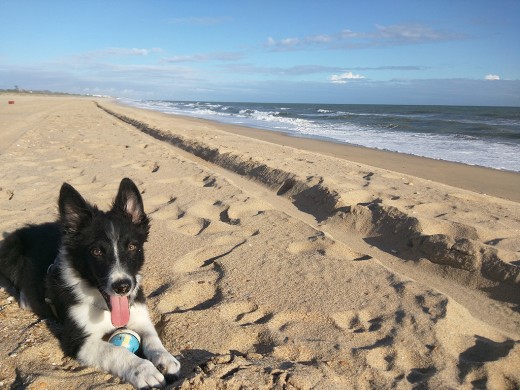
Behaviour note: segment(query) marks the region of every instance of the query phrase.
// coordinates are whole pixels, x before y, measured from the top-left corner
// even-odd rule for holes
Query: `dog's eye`
[[[91,249],[91,254],[96,257],[98,257],[102,256],[102,251],[98,248],[95,248]]]
[[[137,245],[132,243],[128,244],[128,250],[131,251],[136,251],[137,249]]]

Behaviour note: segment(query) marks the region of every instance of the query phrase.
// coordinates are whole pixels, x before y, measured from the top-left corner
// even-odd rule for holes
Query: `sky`
[[[0,0],[0,89],[48,90],[73,93],[106,95],[139,99],[253,102],[376,104],[423,104],[520,106],[520,1],[444,0],[429,1],[269,0],[126,1],[104,0],[48,1]]]

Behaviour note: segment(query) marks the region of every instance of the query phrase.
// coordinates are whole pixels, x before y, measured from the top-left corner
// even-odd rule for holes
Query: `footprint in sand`
[[[380,347],[368,351],[365,358],[368,364],[375,369],[385,371],[389,371],[393,369],[396,356],[395,350],[391,347]]]
[[[374,316],[366,311],[346,311],[344,312],[339,312],[332,315],[332,318],[337,327],[348,332],[355,333],[375,332],[381,329],[384,318],[381,316]]]
[[[407,285],[408,285],[412,283],[410,280],[406,280],[402,279],[395,274],[391,273],[385,278],[388,282],[390,287],[392,287],[400,298],[405,297],[403,296],[407,293],[407,289],[406,291]]]
[[[376,197],[372,192],[365,190],[352,190],[347,192],[343,192],[340,194],[341,200],[344,204],[349,205],[372,203]]]
[[[163,205],[155,208],[155,209],[148,213],[154,220],[177,220],[185,214],[184,210],[180,209],[178,205],[173,204],[167,207]]]
[[[209,245],[200,249],[193,251],[174,261],[173,267],[176,273],[192,272],[201,269],[201,267],[207,266],[219,259],[222,258],[246,242],[245,238],[225,236],[215,240]]]
[[[227,216],[231,221],[236,220],[240,221],[240,219],[247,217],[254,216],[258,215],[272,209],[272,206],[268,203],[259,199],[246,197],[245,199],[237,199],[233,202],[229,204],[227,211]]]
[[[150,197],[149,195],[146,199],[147,207],[152,210],[157,210],[170,205],[176,201],[176,197],[172,194],[161,194]],[[148,213],[152,213],[154,211],[152,211]]]
[[[228,206],[220,200],[215,201],[210,199],[205,199],[190,203],[184,206],[188,215],[209,219],[213,221],[217,221],[220,220],[221,213],[230,207]]]
[[[322,315],[315,312],[280,312],[269,318],[265,322],[267,329],[264,333],[264,338],[267,333],[273,345],[272,355],[279,359],[298,361],[312,361],[324,355],[333,356],[341,353],[341,345],[345,339],[345,335],[343,331],[335,326],[327,315]],[[327,334],[327,338],[317,338],[316,334]]]
[[[227,236],[223,236],[216,239],[206,247],[193,251],[174,261],[172,265],[173,272],[179,275],[177,280],[185,282],[172,289],[168,286],[159,292],[160,298],[156,307],[159,312],[166,315],[174,313],[178,314],[199,312],[217,308],[221,316],[228,318],[232,317],[229,324],[239,321],[246,323],[250,321],[255,321],[264,316],[263,312],[259,311],[247,303],[229,306],[222,304],[222,292],[218,284],[224,273],[223,267],[218,263],[224,260],[226,256],[246,242],[243,238]],[[249,344],[253,347],[258,337],[257,332],[241,331],[237,329],[234,333],[235,337],[246,338],[250,340]],[[240,326],[239,323],[233,326]]]
[[[289,244],[286,251],[294,255],[317,253],[321,255],[339,259],[360,260],[370,259],[361,254],[353,252],[351,249],[340,243],[331,239],[324,232],[315,232],[317,233],[309,237],[308,237],[306,241],[296,241]]]
[[[287,251],[292,254],[302,254],[308,252],[318,252],[324,254],[327,249],[331,247],[335,243],[329,239],[323,234],[317,234],[310,237],[305,241],[298,241],[290,243],[288,247],[287,246]]]
[[[217,185],[217,180],[215,177],[211,176],[207,176],[202,180],[203,186],[204,187],[216,187]]]
[[[374,174],[373,172],[367,172],[363,177],[364,180],[366,180],[365,184],[362,186],[367,187],[371,184],[370,183],[371,179]]]
[[[207,219],[191,216],[184,216],[179,219],[171,222],[168,225],[168,227],[183,234],[190,236],[198,236],[210,225],[211,221]]]
[[[227,232],[233,233],[238,232],[242,237],[247,237],[255,234],[255,230],[240,227],[240,219],[231,217],[230,214],[231,207],[220,201],[212,201],[207,199],[183,206],[171,209],[170,205],[168,211],[158,210],[159,218],[166,219],[170,216],[174,216],[177,220],[171,221],[168,225],[171,229],[190,236],[197,236],[204,232],[206,234],[215,234]]]
[[[222,267],[216,261],[222,259],[236,248],[245,243],[244,239],[225,236],[214,240],[211,244],[206,247],[193,251],[174,261],[172,265],[173,272],[180,276],[176,279],[179,284],[174,289],[167,285],[159,291],[155,296],[160,295],[161,297],[157,305],[157,309],[162,313],[177,313],[206,310],[220,303],[222,299],[222,293],[218,287],[220,279],[223,275]]]
[[[161,314],[179,311],[184,311],[194,307],[215,297],[217,290],[215,285],[218,275],[216,272],[206,272],[200,275],[199,280],[195,280],[188,282],[173,290],[169,290],[162,295],[160,300],[156,307]]]
[[[254,303],[247,301],[241,301],[239,302],[230,302],[219,305],[218,309],[220,316],[227,320],[238,323],[240,326],[245,327],[264,324],[270,320],[274,315],[261,309]]]
[[[229,208],[225,208],[219,215],[219,220],[224,223],[231,225],[240,225],[240,219],[234,218],[230,218],[229,213]]]
[[[448,301],[446,297],[439,293],[436,293],[432,291],[427,291],[425,294],[416,295],[415,299],[416,303],[421,309],[424,313],[428,314],[433,322],[436,322],[446,316]]]

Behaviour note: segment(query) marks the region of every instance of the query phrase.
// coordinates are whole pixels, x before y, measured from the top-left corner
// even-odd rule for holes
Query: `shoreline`
[[[293,136],[359,146],[429,158],[520,173],[519,148],[515,140],[518,134],[518,128],[515,121],[518,112],[517,108],[495,107],[484,108],[445,106],[440,107],[426,106],[422,109],[417,106],[403,105],[342,105],[253,103],[150,101],[136,101],[120,99],[122,103],[135,107],[157,110],[170,114],[184,115],[228,124],[284,133]]]
[[[157,110],[135,107],[113,100],[115,104],[132,109],[155,113],[167,118],[178,118],[188,122],[214,126],[220,130],[230,133],[279,145],[298,149],[375,167],[436,182],[482,194],[498,197],[520,203],[520,172],[509,171],[443,160],[439,160],[397,152],[375,149],[362,146],[312,138],[298,137],[274,130],[267,130],[247,126],[230,124],[212,120],[182,115],[165,113]]]

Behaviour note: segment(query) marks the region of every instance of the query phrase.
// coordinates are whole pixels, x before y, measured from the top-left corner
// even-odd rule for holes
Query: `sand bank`
[[[346,152],[313,149],[302,141],[282,136],[255,132],[254,138],[243,136],[253,131],[124,107],[105,101],[74,98],[17,97],[15,106],[0,105],[1,144],[0,157],[0,230],[4,234],[28,222],[50,221],[55,217],[58,189],[65,180],[102,208],[106,208],[124,175],[133,178],[142,190],[146,209],[153,221],[144,274],[144,285],[156,326],[166,346],[182,360],[184,377],[171,388],[211,389],[220,386],[262,388],[444,388],[514,388],[520,386],[520,292],[520,203],[492,196],[489,187],[451,186],[449,181],[406,170],[418,167],[409,157],[390,153],[397,162],[388,170],[391,158],[369,156],[369,165]],[[53,388],[65,381],[75,388],[129,388],[107,374],[82,366],[63,356],[47,326],[56,326],[19,309],[6,290],[0,292],[1,386]],[[483,171],[476,167],[463,167],[463,173],[430,159],[433,172],[458,183],[472,171],[477,179]],[[515,186],[495,195],[514,200]],[[493,170],[494,175],[518,180],[517,175]],[[375,151],[364,150],[359,159]]]

